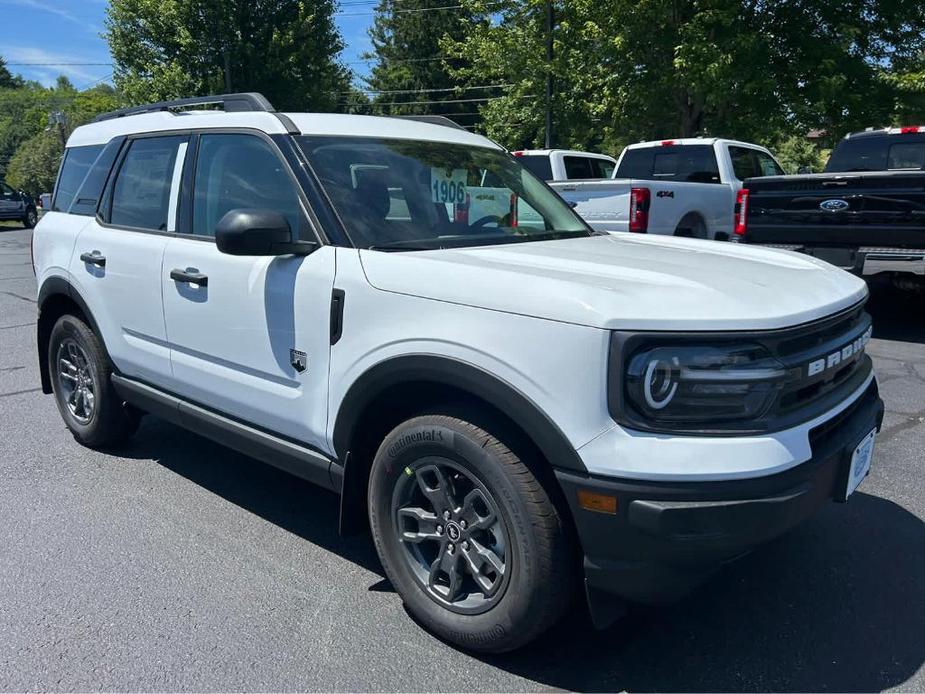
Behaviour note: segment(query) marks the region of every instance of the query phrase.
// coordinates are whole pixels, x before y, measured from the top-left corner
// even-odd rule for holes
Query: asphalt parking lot
[[[799,529],[729,567],[685,601],[669,607],[637,609],[607,632],[595,632],[580,610],[538,642],[515,654],[478,658],[449,648],[414,624],[383,576],[370,541],[360,536],[343,541],[336,533],[336,496],[148,416],[130,446],[117,456],[82,449],[68,434],[51,397],[40,393],[34,339],[36,285],[30,262],[30,232],[0,224],[0,598],[0,690],[420,690],[491,691],[555,689],[652,691],[727,690],[824,691],[925,690],[925,306],[925,300],[875,285],[871,304],[876,336],[870,345],[888,410],[869,477],[847,505],[831,505]]]

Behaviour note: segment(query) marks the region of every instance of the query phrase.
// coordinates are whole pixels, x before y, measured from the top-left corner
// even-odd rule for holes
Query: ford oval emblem
[[[829,199],[820,203],[819,207],[823,210],[831,212],[836,212],[843,211],[849,208],[849,203],[842,199]]]

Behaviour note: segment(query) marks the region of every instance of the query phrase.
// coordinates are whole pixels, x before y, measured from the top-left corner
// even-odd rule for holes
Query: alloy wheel
[[[418,583],[433,600],[455,612],[470,614],[485,612],[501,599],[510,577],[509,534],[503,517],[489,490],[472,473],[453,461],[443,458],[426,458],[405,469],[394,490],[392,508],[395,526],[404,559]]]
[[[78,423],[85,425],[89,423],[94,413],[96,402],[95,383],[87,354],[78,342],[71,338],[66,338],[61,343],[57,351],[57,378],[61,395],[70,414]]]

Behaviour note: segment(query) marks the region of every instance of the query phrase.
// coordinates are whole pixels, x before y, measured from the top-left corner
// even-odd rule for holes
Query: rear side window
[[[563,158],[567,179],[583,179],[610,178],[613,172],[614,165],[609,161],[592,157],[566,156]]]
[[[675,182],[720,183],[720,178],[712,145],[671,145],[649,148],[627,149],[619,166],[618,177],[635,178],[646,180],[663,180]]]
[[[548,155],[524,155],[516,158],[521,164],[539,178],[545,181],[549,181],[553,179],[551,164]]]
[[[265,141],[253,135],[237,134],[206,134],[201,136],[195,176],[193,206],[193,234],[212,236],[218,223],[227,212],[234,209],[267,209],[277,211],[286,217],[292,231],[300,233],[298,195],[294,184],[278,155]]]
[[[71,147],[66,150],[63,163],[59,174],[51,210],[62,212],[68,211],[80,187],[92,165],[104,148],[104,145],[90,145],[79,147]]]
[[[158,231],[167,231],[170,190],[179,144],[187,141],[187,136],[169,136],[137,139],[131,142],[115,180],[112,192],[110,223],[114,225]]]
[[[842,140],[835,149],[826,167],[824,172],[853,172],[899,170],[920,170],[925,168],[925,136],[916,134],[901,134],[897,135],[863,136]]]

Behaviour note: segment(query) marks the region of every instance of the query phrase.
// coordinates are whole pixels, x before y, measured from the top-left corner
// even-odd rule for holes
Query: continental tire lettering
[[[436,429],[431,429],[403,435],[387,449],[387,454],[392,457],[396,457],[401,451],[410,445],[423,442],[441,442],[444,440],[443,431]]]

